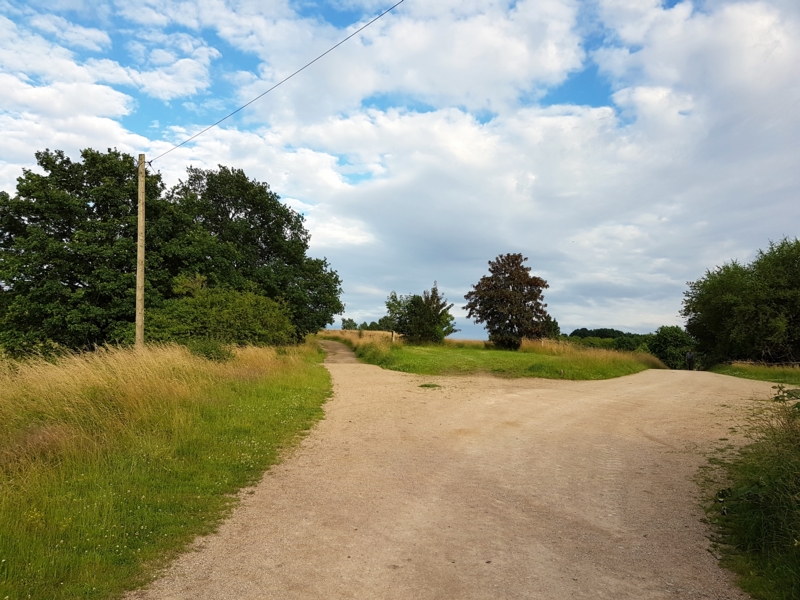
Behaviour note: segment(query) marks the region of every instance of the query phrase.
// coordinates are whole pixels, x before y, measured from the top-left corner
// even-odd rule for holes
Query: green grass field
[[[606,379],[633,374],[652,368],[665,368],[657,358],[647,354],[581,347],[567,343],[546,340],[542,342],[525,342],[519,351],[513,352],[486,348],[483,342],[451,341],[439,346],[407,346],[391,342],[387,337],[376,332],[359,337],[356,332],[337,332],[321,333],[321,337],[343,341],[355,349],[356,355],[365,362],[392,370],[427,375],[441,375],[487,373],[505,377],[535,377],[555,379],[582,380]]]
[[[781,383],[791,385],[800,385],[800,368],[793,366],[771,366],[757,365],[742,363],[715,365],[710,371],[716,373],[744,378]]]
[[[144,352],[113,350],[65,358],[56,362],[0,363],[0,598],[119,598],[123,591],[146,583],[156,569],[185,549],[196,535],[212,531],[237,502],[237,491],[256,482],[285,448],[322,416],[321,406],[331,392],[330,380],[315,344],[279,351],[263,348],[242,348],[230,362],[216,363],[199,358],[178,347],[153,347]]]

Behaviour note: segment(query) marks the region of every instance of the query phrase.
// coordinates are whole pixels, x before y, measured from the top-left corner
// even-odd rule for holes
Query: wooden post
[[[145,176],[145,154],[140,154],[138,165],[138,224],[137,247],[136,291],[135,328],[135,347],[141,350],[144,346],[144,290],[145,280],[144,276],[145,258]]]

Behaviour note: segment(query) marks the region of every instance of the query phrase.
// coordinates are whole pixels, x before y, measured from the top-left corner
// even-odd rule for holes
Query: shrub
[[[650,351],[671,369],[681,369],[686,367],[686,355],[693,347],[694,343],[690,335],[678,326],[662,326],[656,332],[653,338],[648,345]]]
[[[220,344],[282,345],[292,343],[296,337],[287,306],[268,298],[253,293],[221,289],[201,289],[191,295],[166,301],[162,308],[148,311],[145,321],[147,341],[164,342],[178,342],[197,349],[204,357],[219,351],[211,349],[211,341]]]

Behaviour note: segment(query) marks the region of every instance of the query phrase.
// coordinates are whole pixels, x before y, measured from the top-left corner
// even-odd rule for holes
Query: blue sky
[[[604,326],[642,332],[677,323],[685,283],[726,260],[748,260],[771,240],[797,235],[800,186],[800,8],[795,0],[748,1],[570,0],[406,0],[397,9],[298,76],[224,124],[154,163],[171,184],[190,166],[234,165],[268,184],[307,218],[314,256],[326,256],[343,278],[348,316],[360,321],[380,318],[388,292],[417,293],[436,282],[453,303],[463,337],[483,337],[483,330],[463,318],[463,295],[486,271],[489,260],[504,252],[523,252],[534,273],[550,281],[545,300],[563,329]],[[12,193],[23,168],[34,168],[34,151],[57,147],[76,157],[82,147],[117,148],[154,157],[270,87],[392,4],[373,0],[318,1],[258,0],[146,0],[138,4],[113,0],[0,0],[0,188]]]

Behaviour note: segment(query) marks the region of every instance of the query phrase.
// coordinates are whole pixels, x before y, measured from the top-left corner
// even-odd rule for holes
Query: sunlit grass
[[[793,385],[800,385],[800,367],[796,366],[770,366],[747,363],[734,363],[732,364],[723,364],[714,366],[711,371],[716,373],[750,379],[775,382]]]
[[[650,368],[666,368],[658,359],[648,354],[588,348],[551,340],[525,341],[521,349],[515,352],[494,349],[479,341],[459,340],[447,340],[444,345],[416,346],[405,345],[396,338],[393,343],[389,334],[378,332],[328,331],[319,335],[342,340],[356,350],[357,356],[365,362],[393,370],[428,375],[487,373],[509,377],[536,377],[556,379],[584,380],[605,379],[637,373]]]
[[[153,569],[185,549],[195,535],[211,531],[236,502],[235,491],[258,480],[266,468],[277,460],[278,453],[322,415],[321,406],[330,392],[330,382],[314,346],[285,349],[247,348],[236,350],[234,360],[222,363],[204,360],[177,346],[151,347],[141,352],[111,349],[65,357],[52,364],[39,359],[20,363],[5,361],[0,366],[0,598],[108,598],[146,581]]]

